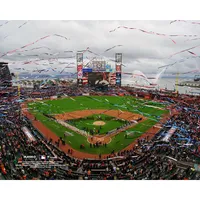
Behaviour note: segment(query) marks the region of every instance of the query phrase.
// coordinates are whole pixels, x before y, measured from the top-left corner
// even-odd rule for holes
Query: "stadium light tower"
[[[0,87],[11,87],[12,85],[12,77],[10,71],[8,67],[8,63],[2,62],[0,62]]]

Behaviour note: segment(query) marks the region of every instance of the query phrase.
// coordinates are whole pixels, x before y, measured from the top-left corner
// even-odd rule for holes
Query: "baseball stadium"
[[[186,64],[195,58],[199,58],[196,51],[192,52],[197,46],[180,51],[178,44],[171,44],[178,51],[170,51],[169,43],[176,43],[173,37],[197,37],[186,34],[180,31],[181,35],[168,35],[156,30],[160,23],[148,22],[150,28],[153,23],[156,32],[131,27],[133,22],[128,22],[130,27],[121,24],[126,22],[113,22],[112,30],[106,30],[111,22],[85,22],[35,21],[17,22],[5,21],[0,23],[1,30],[10,26],[10,33],[0,31],[1,38],[0,67],[0,180],[200,180],[200,108],[199,87],[200,78],[198,66],[193,67],[194,63]],[[185,57],[178,61],[171,57],[182,53],[193,55],[189,57]],[[157,49],[153,43],[155,38],[159,38]],[[24,31],[25,36],[17,38],[19,32]],[[146,34],[153,39],[148,43],[145,37]],[[90,195],[91,187],[86,187],[85,191]],[[5,43],[11,38],[13,33],[16,33],[10,43]],[[160,28],[164,28],[168,24],[166,20]],[[41,187],[43,193],[51,193],[49,187],[47,192]],[[35,31],[38,35],[33,36],[34,41],[30,42],[32,36]],[[143,27],[145,22],[136,22]],[[94,186],[98,189],[95,195],[100,193],[99,187]],[[26,190],[22,186],[18,192]],[[169,51],[172,55],[163,55]],[[33,25],[34,29],[26,29]],[[110,193],[113,190],[108,187]],[[48,32],[48,35],[41,35]],[[39,33],[42,37],[38,38]],[[114,28],[118,23],[118,27]]]
[[[7,63],[1,63],[3,85],[1,92],[1,151],[3,156],[1,160],[1,179],[14,180],[82,180],[117,180],[126,179],[130,180],[153,179],[199,179],[198,167],[199,157],[198,138],[199,122],[197,117],[199,113],[196,102],[200,99],[195,96],[179,94],[171,91],[140,89],[121,85],[122,72],[122,53],[116,53],[114,70],[105,60],[95,60],[85,66],[83,62],[83,53],[77,53],[77,75],[75,83],[62,80],[58,82],[54,80],[50,81],[34,82],[34,87],[30,88],[19,85],[12,85],[12,80],[18,78],[16,74],[10,73]]]
[[[134,198],[149,200],[176,198],[180,200],[198,198],[198,180],[200,180],[200,64],[200,20],[188,18],[176,20],[177,13],[183,12],[183,16],[191,12],[194,14],[197,3],[187,2],[185,11],[184,4],[178,2],[176,10],[176,2],[168,3],[147,1],[143,2],[139,1],[121,2],[99,1],[72,1],[35,2],[2,1],[2,15],[5,20],[0,20],[0,195],[1,199],[35,199],[56,200],[66,198],[78,199],[83,200],[92,198],[96,200],[104,198],[118,200]],[[159,16],[159,20],[151,19],[151,14]],[[36,17],[28,17],[33,12]],[[166,12],[166,17],[159,15]],[[159,9],[159,3],[164,10]]]
[[[122,53],[116,53],[114,70],[105,60],[95,60],[85,66],[83,63],[83,53],[77,53],[77,64],[76,83],[64,80],[35,81],[32,89],[18,82],[15,86],[12,81],[18,79],[18,75],[10,72],[7,62],[1,63],[1,105],[0,147],[1,147],[0,178],[4,180],[144,180],[156,180],[160,179],[169,180],[196,180],[200,178],[199,169],[199,108],[200,102],[197,96],[182,94],[172,91],[142,89],[121,85],[122,72]]]
[[[61,145],[60,148],[66,153],[73,152],[73,157],[82,158],[94,158],[98,159],[105,158],[110,154],[124,150],[131,149],[137,138],[144,137],[145,133],[149,135],[149,136],[156,133],[161,125],[158,121],[162,120],[169,112],[164,104],[146,99],[138,99],[133,97],[127,96],[123,93],[112,96],[107,96],[103,94],[100,96],[94,96],[89,93],[82,93],[81,96],[68,96],[70,97],[63,96],[57,99],[57,95],[46,100],[37,100],[24,103],[22,109],[27,110],[23,113],[30,119],[34,125],[45,137],[50,138],[56,142],[60,138],[65,146]],[[100,61],[96,60],[86,66],[83,65],[83,53],[77,53],[77,83],[79,88],[84,87],[93,87],[97,90],[104,92],[108,90],[108,87],[121,86],[122,62],[122,54],[118,53],[115,55],[116,59],[116,69],[114,70],[103,60]],[[115,74],[115,79],[111,81],[110,77],[110,73]]]

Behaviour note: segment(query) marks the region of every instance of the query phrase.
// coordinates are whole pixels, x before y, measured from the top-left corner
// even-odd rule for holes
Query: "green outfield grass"
[[[37,119],[59,136],[63,136],[65,131],[71,132],[74,135],[70,136],[67,136],[66,143],[70,144],[74,149],[85,152],[95,154],[107,154],[114,150],[114,151],[118,151],[124,148],[130,144],[139,137],[146,131],[154,125],[155,125],[161,116],[169,112],[165,109],[165,106],[159,103],[141,99],[137,99],[132,97],[103,96],[93,97],[82,97],[76,97],[72,99],[68,98],[61,99],[55,100],[48,100],[40,102],[33,102],[28,104],[28,109],[29,107],[31,113],[35,115]],[[133,131],[133,134],[127,138],[125,138],[126,132],[122,132],[114,137],[107,147],[91,148],[87,140],[87,138],[72,131],[55,122],[55,121],[43,115],[43,113],[52,115],[79,110],[85,110],[88,109],[109,109],[127,111],[144,115],[147,119],[127,131]],[[84,144],[85,149],[80,149],[80,144]],[[158,108],[150,107],[147,106],[155,106]],[[165,110],[160,110],[159,108],[163,108]]]

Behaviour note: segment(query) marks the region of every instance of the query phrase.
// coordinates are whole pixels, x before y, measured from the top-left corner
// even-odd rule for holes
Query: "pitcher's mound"
[[[105,123],[104,121],[96,121],[92,124],[98,126],[102,126],[106,124]]]

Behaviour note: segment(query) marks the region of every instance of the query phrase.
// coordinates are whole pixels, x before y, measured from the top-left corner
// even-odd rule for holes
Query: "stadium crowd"
[[[73,158],[69,149],[68,154],[61,151],[58,146],[50,140],[48,140],[32,126],[31,121],[22,114],[19,100],[12,95],[0,98],[0,179],[17,180],[33,180],[37,179],[48,180],[72,180],[76,179],[91,180],[118,180],[122,179],[133,180],[200,180],[200,174],[198,166],[200,159],[200,99],[188,96],[183,98],[180,96],[172,98],[167,98],[161,97],[158,93],[155,97],[170,102],[176,112],[171,114],[167,121],[163,124],[163,128],[152,138],[148,138],[138,139],[136,143],[131,150],[126,150],[118,152],[113,152],[104,159],[82,159]],[[40,159],[43,164],[47,160],[55,164],[59,162],[59,166],[46,167],[40,168],[33,164],[27,166],[25,161],[29,161],[28,155],[34,158]],[[82,89],[66,88],[58,92],[63,95],[76,96],[80,94],[89,92],[89,89]],[[116,88],[111,91],[107,91],[105,95],[116,95],[124,91],[128,94],[127,90]],[[50,98],[50,96],[57,95],[56,90],[47,90],[42,97]],[[31,133],[32,137],[24,132],[23,126]],[[29,98],[28,93],[24,92],[24,97]],[[173,128],[173,134],[169,134]]]

